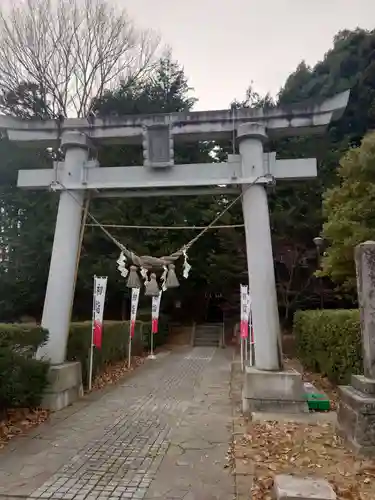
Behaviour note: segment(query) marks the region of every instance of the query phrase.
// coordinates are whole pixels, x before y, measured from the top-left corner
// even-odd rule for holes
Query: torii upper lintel
[[[231,139],[234,129],[243,123],[254,122],[260,123],[266,128],[268,137],[272,139],[279,137],[322,133],[331,121],[339,119],[347,106],[350,92],[349,90],[317,103],[285,106],[268,109],[254,109],[222,110],[146,115],[133,115],[116,117],[87,119],[66,119],[61,123],[56,120],[24,120],[0,115],[0,128],[6,131],[10,140],[23,144],[49,147],[55,145],[64,131],[75,130],[80,131],[100,143],[142,144],[144,137],[144,127],[161,126],[168,126],[175,143],[186,141]]]

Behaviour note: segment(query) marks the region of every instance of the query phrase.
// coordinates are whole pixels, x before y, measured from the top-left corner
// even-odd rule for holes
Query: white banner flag
[[[132,339],[134,337],[135,329],[136,318],[138,306],[140,292],[140,288],[132,288],[131,303],[131,308],[130,329],[130,335]]]
[[[162,291],[161,292],[160,290],[159,295],[155,296],[152,297],[152,333],[157,333],[158,331],[158,322],[160,307]]]
[[[249,313],[250,303],[249,298],[248,287],[244,285],[241,285],[241,309],[240,328],[241,338],[246,338],[248,337],[249,319]]]
[[[102,343],[103,321],[105,299],[108,277],[100,277],[94,276],[94,297],[93,302],[94,306],[93,311],[93,345],[97,348],[101,348]]]
[[[248,299],[247,297],[248,303],[248,316],[250,316],[251,306],[252,302],[250,292],[248,292]]]

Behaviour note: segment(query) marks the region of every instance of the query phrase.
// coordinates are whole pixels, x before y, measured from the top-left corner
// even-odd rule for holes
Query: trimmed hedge
[[[0,348],[5,347],[10,347],[28,354],[28,355],[33,356],[37,350],[39,346],[43,345],[48,340],[48,331],[34,324],[0,324]]]
[[[8,408],[23,407],[34,407],[40,404],[47,383],[48,363],[35,359],[35,354],[39,346],[43,345],[48,340],[48,332],[39,326],[26,324],[0,324],[0,411],[4,411]],[[129,327],[129,322],[105,321],[103,327],[102,349],[94,349],[93,375],[97,374],[108,364],[126,359],[128,355]],[[89,353],[91,342],[91,321],[71,324],[67,350],[67,360],[81,362],[83,383],[87,384],[89,361]],[[150,348],[151,322],[137,321],[132,346],[132,355],[140,355]],[[159,333],[154,336],[154,347],[164,344],[168,336],[168,325],[166,317],[161,315],[159,322]]]
[[[351,374],[362,373],[362,358],[359,310],[315,310],[313,311],[298,311],[294,317],[294,331],[298,356],[303,365],[309,370],[320,373],[329,378],[333,383],[349,383]]]
[[[3,413],[9,408],[26,407],[36,407],[41,403],[42,397],[47,384],[47,376],[49,364],[43,361],[35,360],[34,355],[38,347],[44,344],[48,338],[48,331],[34,325],[19,324],[0,324],[0,412]]]
[[[102,346],[101,349],[94,349],[93,376],[101,371],[107,365],[127,358],[128,354],[129,328],[129,322],[113,321],[104,321],[103,326]],[[83,382],[86,386],[87,382],[89,363],[89,354],[91,342],[92,324],[89,322],[71,323],[67,352],[67,361],[81,361]],[[132,344],[132,355],[140,355],[143,351],[143,343],[142,332],[143,324],[140,322],[136,322],[135,333]]]
[[[103,325],[102,348],[94,350],[93,376],[100,372],[108,364],[126,359],[128,355],[129,329],[129,321],[104,321]],[[89,353],[91,341],[91,321],[86,322],[72,323],[71,325],[67,351],[67,359],[71,361],[81,361],[83,384],[87,384],[89,361]],[[134,336],[132,343],[132,355],[140,355],[145,351],[149,350],[150,346],[150,342],[151,322],[147,322],[137,321]],[[165,317],[162,316],[159,321],[159,333],[154,336],[154,348],[166,342],[168,334],[168,324]]]
[[[104,321],[103,325],[102,348],[94,350],[93,376],[101,371],[108,364],[126,359],[128,355],[129,329],[129,321],[122,322],[116,321]],[[67,359],[71,361],[81,361],[83,382],[85,386],[87,382],[89,363],[89,352],[91,341],[91,321],[86,322],[76,323],[71,324],[67,353]],[[151,322],[147,322],[137,321],[134,336],[132,343],[132,355],[140,355],[145,351],[149,350],[150,346],[150,342]],[[168,334],[168,325],[165,318],[161,317],[159,321],[159,333],[154,336],[154,348],[166,342]]]

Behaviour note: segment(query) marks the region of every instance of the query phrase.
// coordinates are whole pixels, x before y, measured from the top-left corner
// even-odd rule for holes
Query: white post
[[[89,377],[88,384],[88,390],[91,391],[92,387],[93,366],[94,347],[93,342],[93,328],[92,326],[92,330],[91,345],[89,355],[89,370],[88,379]]]
[[[154,350],[154,335],[156,335],[152,332],[152,328],[151,329],[150,349],[150,352],[149,359],[155,359]]]
[[[252,316],[252,312],[250,309],[250,318],[249,316],[250,322],[249,321],[250,329],[250,365],[252,368],[255,364],[255,354],[254,347],[255,339],[253,335],[253,329]]]
[[[244,369],[244,340],[241,336],[240,341],[240,349],[241,367],[242,372]]]
[[[94,319],[95,297],[95,284],[96,278],[94,275],[94,290],[93,294],[92,313],[92,318],[91,337],[91,341],[89,353],[89,363],[88,384],[88,388],[90,392],[92,388],[93,361],[94,351]]]
[[[249,186],[243,186],[243,211],[245,227],[247,256],[250,290],[252,301],[252,315],[253,327],[257,336],[255,348],[255,358],[256,368],[261,370],[276,371],[281,369],[281,351],[279,317],[278,313],[273,259],[267,194],[263,185],[256,184]],[[242,164],[242,172],[244,176],[262,176],[266,173],[264,167],[263,142],[266,138],[265,127],[257,123],[247,123],[239,126],[238,131],[239,147]]]
[[[38,357],[43,357],[47,359],[53,364],[62,364],[65,360],[71,313],[71,305],[73,300],[75,272],[80,236],[84,191],[62,191],[60,197],[46,293],[42,319],[42,326],[49,330],[49,341],[38,352]],[[83,167],[88,158],[88,147],[86,135],[78,132],[68,132],[63,135],[61,146],[66,151],[64,167],[60,178],[63,186],[65,182],[81,182]]]
[[[129,331],[128,351],[128,369],[132,368],[131,367],[131,360],[132,342],[131,331]]]

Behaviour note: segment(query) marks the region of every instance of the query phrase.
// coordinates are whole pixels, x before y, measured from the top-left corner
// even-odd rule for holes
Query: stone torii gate
[[[268,206],[265,186],[272,180],[295,180],[313,178],[317,175],[316,159],[277,160],[276,153],[264,153],[263,145],[265,141],[279,137],[323,133],[330,122],[340,118],[348,102],[349,92],[344,92],[311,107],[297,106],[266,110],[250,109],[147,115],[103,119],[66,119],[62,124],[55,121],[26,121],[0,116],[0,128],[6,130],[10,140],[29,146],[49,147],[60,143],[65,155],[65,161],[56,163],[53,169],[21,170],[18,176],[18,187],[28,189],[53,189],[61,191],[42,321],[42,326],[49,330],[50,338],[42,353],[50,361],[56,374],[51,379],[69,381],[52,390],[53,407],[62,407],[78,394],[75,389],[80,383],[77,366],[65,363],[65,358],[74,288],[75,270],[85,193],[89,190],[93,197],[135,197],[173,195],[195,195],[234,191],[243,193],[242,201],[246,239],[248,270],[252,302],[254,330],[256,334],[256,369],[247,367],[244,397],[244,408],[257,408],[263,399],[300,402],[302,382],[296,380],[296,374],[283,372],[281,364],[281,346]],[[174,144],[179,142],[230,139],[235,131],[239,145],[239,155],[230,155],[226,163],[174,165]],[[143,144],[144,165],[135,167],[101,167],[95,160],[89,160],[89,151],[93,143],[108,144]]]

